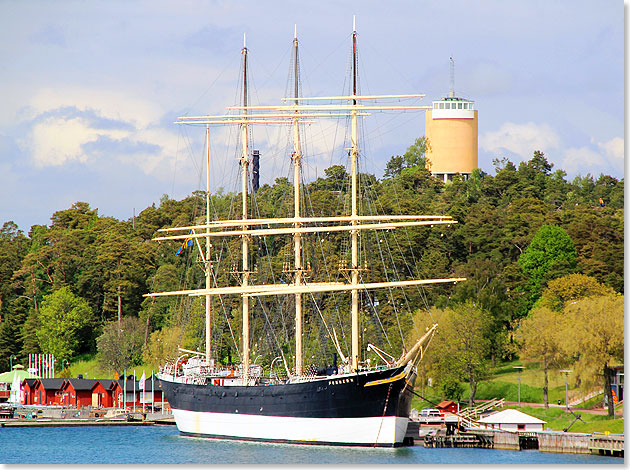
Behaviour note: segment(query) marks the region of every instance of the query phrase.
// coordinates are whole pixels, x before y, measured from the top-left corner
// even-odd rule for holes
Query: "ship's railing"
[[[176,382],[202,385],[213,383],[214,379],[231,379],[229,383],[225,381],[225,385],[244,385],[237,380],[242,378],[242,368],[230,366],[214,367],[200,364],[194,360],[192,361],[180,357],[175,361],[166,362],[160,369],[160,373],[172,377]],[[293,375],[289,378],[274,376],[271,372],[266,376],[261,365],[250,364],[249,385],[263,384],[275,385],[287,383],[287,381],[295,383],[340,376],[353,373],[348,366],[339,365],[337,374],[329,375],[320,375],[313,369],[307,368],[306,374],[301,376]],[[363,363],[357,372],[375,371],[388,369],[388,365]],[[192,366],[184,367],[188,361],[193,362]]]

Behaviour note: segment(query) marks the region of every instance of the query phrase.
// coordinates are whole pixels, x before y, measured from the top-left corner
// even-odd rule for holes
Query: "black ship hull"
[[[402,366],[390,369],[314,378],[307,381],[275,385],[240,386],[236,385],[199,385],[171,380],[166,376],[160,377],[165,396],[171,407],[180,432],[185,435],[214,438],[328,445],[393,446],[402,445],[406,431],[411,403],[411,392],[415,375]]]

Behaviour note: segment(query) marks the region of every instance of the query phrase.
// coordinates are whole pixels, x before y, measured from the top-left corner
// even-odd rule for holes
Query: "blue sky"
[[[69,208],[75,201],[86,201],[101,214],[126,220],[166,194],[179,199],[204,186],[200,164],[203,130],[179,127],[172,123],[181,114],[220,113],[235,101],[243,35],[247,33],[253,101],[274,105],[285,94],[294,26],[298,27],[303,94],[309,96],[343,94],[347,78],[353,14],[356,18],[359,39],[361,92],[373,94],[426,93],[425,105],[448,94],[450,84],[449,57],[455,57],[455,94],[474,100],[479,113],[479,168],[493,175],[493,158],[509,157],[515,163],[531,158],[534,150],[542,150],[557,169],[564,169],[568,176],[605,173],[621,179],[624,174],[624,4],[620,1],[479,0],[305,1],[30,1],[0,1],[0,79],[2,102],[0,109],[0,223],[13,219],[26,233],[32,224],[48,224],[53,211]],[[415,138],[424,134],[424,113],[395,118],[376,116],[366,131],[370,138],[364,169],[380,178],[391,155],[402,154]],[[288,174],[288,156],[271,158],[272,152],[282,154],[274,131],[262,130],[254,138],[262,149],[261,176],[264,183]],[[213,188],[233,189],[222,177],[237,170],[233,158],[217,146],[212,180]],[[311,178],[338,161],[315,144],[306,164]],[[221,128],[215,135],[220,138],[229,131]]]

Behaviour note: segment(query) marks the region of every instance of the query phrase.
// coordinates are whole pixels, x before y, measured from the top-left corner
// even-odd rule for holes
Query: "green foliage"
[[[518,166],[506,159],[496,159],[494,177],[477,169],[467,180],[457,177],[447,184],[431,176],[424,159],[428,142],[421,136],[401,155],[392,158],[381,182],[372,174],[359,174],[360,214],[451,214],[459,224],[360,233],[361,277],[366,282],[411,278],[443,278],[455,275],[469,278],[465,283],[433,285],[429,288],[384,290],[362,294],[361,328],[363,348],[370,341],[395,356],[411,344],[411,330],[418,332],[427,309],[441,311],[471,301],[484,312],[486,342],[482,362],[490,365],[519,353],[518,325],[533,305],[530,274],[521,268],[519,257],[531,247],[535,233],[543,226],[562,227],[574,243],[577,263],[556,263],[541,277],[539,294],[557,278],[576,271],[621,294],[624,281],[624,181],[607,176],[581,176],[569,182],[561,169],[554,169],[540,151]],[[206,283],[194,249],[175,256],[179,241],[151,243],[159,228],[194,225],[205,221],[205,193],[198,191],[179,201],[167,197],[141,211],[133,222],[101,216],[84,201],[54,213],[49,225],[34,225],[26,235],[9,221],[0,229],[0,368],[8,366],[8,358],[14,354],[21,361],[31,352],[43,352],[37,333],[43,331],[40,313],[44,298],[64,287],[87,302],[93,313],[91,326],[76,333],[80,351],[96,353],[96,337],[114,320],[139,317],[151,362],[176,353],[177,346],[204,350],[203,309],[199,302],[185,297],[144,298],[146,292],[199,288]],[[331,363],[334,348],[326,330],[334,327],[345,354],[349,348],[348,294],[318,294],[305,300],[305,348],[309,359],[322,365]],[[261,297],[252,302],[250,323],[253,353],[263,361],[271,361],[283,351],[291,359],[294,355],[292,300]],[[309,282],[339,280],[350,262],[348,237],[339,233],[327,233],[304,237],[304,265],[308,267]],[[304,185],[303,216],[349,215],[349,175],[346,167],[336,164],[324,171],[324,176]],[[293,246],[291,236],[252,238],[250,265],[256,269],[253,283],[292,282]],[[217,361],[239,360],[241,320],[238,297],[212,296],[212,347]],[[250,201],[253,217],[291,217],[293,213],[293,187],[288,178],[279,178],[272,184],[264,184]],[[218,285],[236,285],[241,262],[239,239],[216,240],[211,255]],[[240,194],[219,190],[211,195],[211,215],[214,220],[239,217]],[[445,376],[441,393],[457,396],[456,382],[469,393],[470,379],[459,375]],[[408,313],[423,308],[414,320]],[[158,338],[169,344],[157,346]],[[372,310],[369,299],[378,303]],[[604,208],[597,203],[602,196]]]
[[[562,343],[561,332],[558,326],[561,322],[561,315],[545,307],[539,307],[533,309],[527,318],[522,321],[518,332],[522,345],[520,353],[522,359],[538,359],[542,361],[542,366],[544,373],[543,396],[544,403],[547,408],[549,403],[548,392],[549,388],[548,381],[548,372],[550,367],[557,367],[566,359],[561,346]]]
[[[142,349],[144,344],[145,332],[144,325],[141,320],[136,317],[127,317],[122,320],[120,324],[116,321],[106,324],[103,330],[103,334],[97,338],[98,359],[103,370],[113,370],[123,375],[124,370],[141,363],[142,357]]]
[[[406,151],[402,156],[393,156],[386,165],[384,175],[385,178],[392,178],[400,175],[404,169],[411,168],[424,168],[426,165],[426,153],[429,146],[428,139],[424,136],[417,139]]]
[[[613,403],[611,385],[612,366],[623,363],[624,357],[624,306],[623,295],[605,295],[604,296],[590,297],[572,302],[565,307],[564,312],[563,345],[565,353],[576,358],[575,373],[584,384],[603,383],[605,392],[609,400],[609,415],[613,416]]]
[[[547,307],[555,311],[561,311],[569,302],[592,296],[606,295],[610,295],[614,294],[614,290],[597,282],[595,278],[581,274],[571,274],[554,279],[549,282],[538,303],[542,307]]]
[[[157,369],[166,361],[176,359],[178,355],[178,348],[181,344],[182,332],[179,326],[166,327],[161,330],[156,331],[152,333],[147,344],[143,350],[143,358],[145,363],[152,366]]]
[[[453,377],[447,377],[440,383],[440,387],[442,395],[445,399],[459,402],[464,394],[465,389],[461,383]]]
[[[63,287],[44,297],[41,308],[38,315],[39,319],[39,327],[37,331],[38,342],[42,352],[55,355],[58,361],[71,360],[79,351],[89,337],[88,333],[95,325],[92,311],[88,303],[83,299],[74,295],[68,287]]]
[[[553,225],[543,225],[536,233],[530,244],[518,260],[519,264],[529,279],[530,304],[533,304],[540,296],[543,289],[549,280],[570,273],[577,267],[577,253],[572,239],[563,228]]]
[[[488,333],[491,319],[487,312],[472,302],[468,301],[442,310],[434,310],[432,315],[439,326],[437,331],[425,356],[421,367],[426,370],[426,374],[432,378],[437,386],[444,393],[455,398],[462,394],[457,384],[464,381],[468,382],[470,404],[474,403],[476,390],[478,383],[485,378],[488,371],[488,358],[487,354],[490,344]],[[417,333],[412,337],[416,338],[421,335]],[[418,318],[418,323],[422,324],[422,319]]]

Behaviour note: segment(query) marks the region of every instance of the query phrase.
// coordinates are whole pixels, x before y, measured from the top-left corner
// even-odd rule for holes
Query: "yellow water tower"
[[[425,134],[429,142],[429,148],[426,153],[427,161],[427,167],[433,176],[441,179],[445,182],[452,180],[453,176],[458,173],[467,178],[478,165],[478,124],[477,111],[474,107],[474,101],[456,97],[451,90],[449,96],[437,101],[433,101],[432,109],[426,111]]]

